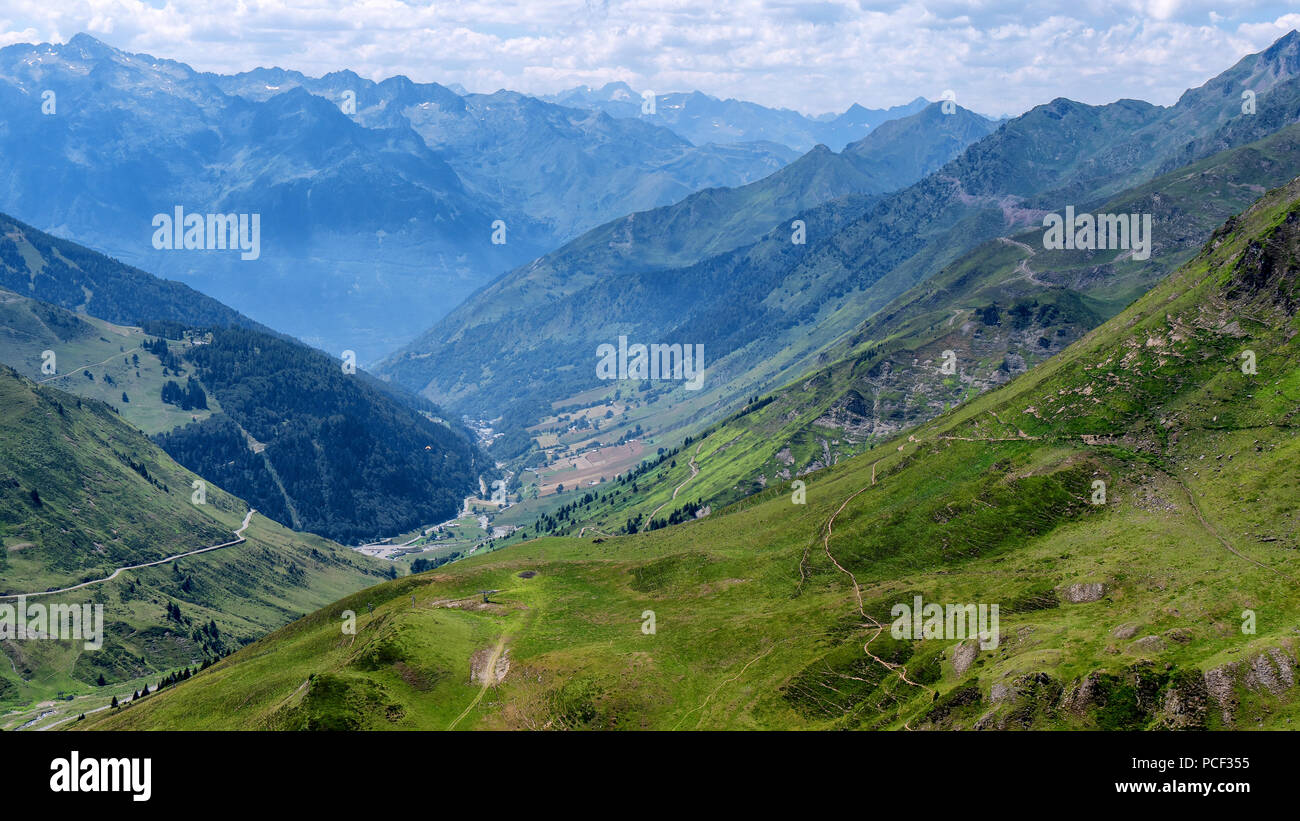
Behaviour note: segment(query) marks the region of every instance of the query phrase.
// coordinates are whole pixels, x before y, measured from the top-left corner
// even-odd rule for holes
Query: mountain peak
[[[600,93],[610,100],[625,100],[638,96],[628,83],[622,81],[615,81],[607,83],[601,87]]]
[[[118,52],[117,50],[88,34],[82,32],[75,35],[67,41],[67,46],[73,47],[80,51],[82,56],[88,58],[95,58],[108,56]]]
[[[322,80],[331,81],[336,79],[348,82],[366,82],[360,76],[350,69],[343,69],[325,74],[321,78]],[[410,81],[403,75],[395,75],[395,79]]]
[[[1197,88],[1188,89],[1180,97],[1176,105],[1184,107],[1195,105],[1218,105],[1220,96],[1227,91],[1246,89],[1262,95],[1282,83],[1300,77],[1300,33],[1294,29],[1279,38],[1264,50],[1243,56],[1237,63]]]
[[[67,45],[73,45],[85,47],[93,46],[108,47],[104,43],[91,35],[80,31],[67,41]]]
[[[1300,50],[1300,31],[1293,29],[1280,37],[1267,49],[1263,52],[1264,56],[1270,59],[1274,59],[1284,51],[1291,51]]]
[[[1281,37],[1259,55],[1259,63],[1268,65],[1272,69],[1273,73],[1284,78],[1289,78],[1300,74],[1300,33],[1293,29]]]

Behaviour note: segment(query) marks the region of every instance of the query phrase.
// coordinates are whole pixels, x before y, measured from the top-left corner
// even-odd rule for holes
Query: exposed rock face
[[[1231,663],[1204,672],[1204,677],[1209,695],[1218,704],[1222,719],[1225,724],[1231,724],[1237,707],[1237,698],[1234,689],[1234,681],[1237,676],[1239,665],[1235,663]]]
[[[1097,695],[1102,682],[1100,674],[1095,671],[1087,674],[1069,687],[1065,692],[1061,705],[1064,709],[1081,716],[1086,713],[1087,709],[1097,703]]]
[[[998,704],[1003,702],[1013,695],[1011,688],[1001,683],[997,683],[991,686],[989,701],[994,704]]]
[[[1284,651],[1279,648],[1270,648],[1268,652],[1272,659],[1278,666],[1279,670],[1279,674],[1283,682],[1288,688],[1294,687],[1296,683],[1295,674],[1295,667],[1292,660]]]
[[[808,466],[797,472],[796,476],[804,476],[822,469],[827,466],[819,460],[813,460]]]
[[[1159,653],[1164,651],[1167,646],[1161,636],[1149,635],[1135,641],[1127,647],[1127,652],[1132,653]]]
[[[1085,603],[1097,601],[1103,598],[1107,591],[1107,586],[1103,583],[1077,583],[1065,588],[1064,595],[1065,600],[1072,603]]]
[[[814,421],[814,425],[842,430],[846,437],[853,439],[861,439],[876,433],[888,432],[888,429],[878,430],[873,404],[855,389],[850,389],[830,406],[824,414]]]
[[[1194,668],[1183,669],[1149,660],[1138,660],[1122,670],[1093,670],[1066,685],[1045,672],[1033,672],[990,683],[984,691],[974,679],[941,697],[924,719],[929,726],[951,729],[1009,729],[1070,726],[1110,730],[1182,730],[1209,729],[1212,717],[1227,726],[1243,723],[1243,694],[1253,692],[1268,700],[1297,696],[1297,661],[1292,648],[1269,648],[1241,661],[1232,662],[1204,672]],[[966,643],[954,646],[954,660],[969,668],[977,649]]]
[[[1166,692],[1160,706],[1159,720],[1155,728],[1174,730],[1200,729],[1205,727],[1208,714],[1209,694],[1204,676],[1188,674],[1178,677],[1176,681]]]
[[[1294,683],[1289,660],[1282,658],[1278,670],[1274,665],[1274,659],[1262,653],[1250,659],[1245,678],[1245,683],[1248,688],[1255,691],[1263,690],[1275,695],[1280,694]]]
[[[1127,623],[1117,627],[1112,631],[1112,635],[1118,639],[1130,639],[1134,637],[1141,626],[1133,623]]]
[[[966,642],[962,642],[955,647],[953,651],[953,666],[954,670],[958,675],[962,675],[967,671],[978,655],[979,649],[977,643]]]
[[[1045,672],[1035,672],[1018,676],[1009,683],[997,683],[991,686],[989,702],[993,709],[983,715],[972,725],[974,729],[1009,729],[1033,727],[1038,718],[1055,716],[1061,700],[1062,690],[1060,683]]]
[[[1231,662],[1204,672],[1204,679],[1209,696],[1218,705],[1223,724],[1230,725],[1237,723],[1241,706],[1240,689],[1251,693],[1273,697],[1295,697],[1295,693],[1290,693],[1296,686],[1296,661],[1293,647],[1270,647],[1240,662]]]

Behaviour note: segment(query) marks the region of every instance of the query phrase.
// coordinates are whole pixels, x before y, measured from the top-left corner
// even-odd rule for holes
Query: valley
[[[701,503],[717,507],[762,489],[770,482],[794,479],[853,455],[984,391],[990,390],[1052,356],[1115,313],[1190,256],[1221,221],[1248,205],[1274,180],[1288,180],[1300,173],[1296,126],[1288,126],[1259,141],[1229,149],[1116,194],[1096,205],[1099,212],[1152,212],[1160,244],[1152,259],[1142,261],[1121,252],[1043,250],[1042,228],[1008,233],[980,244],[882,308],[872,318],[821,351],[814,368],[763,398],[747,396],[732,414],[705,427],[694,417],[665,410],[644,423],[646,437],[671,450],[687,435],[705,439],[705,452],[718,449],[698,489]],[[598,506],[562,532],[575,532],[586,524],[611,531],[660,507],[673,487],[689,475],[685,465],[672,465],[638,484],[641,498],[614,506]],[[938,367],[946,350],[954,356],[954,373],[945,375]],[[689,404],[692,397],[679,391],[664,402]],[[918,371],[917,363],[934,365]]]
[[[30,731],[888,730],[1285,730],[1300,720],[1300,438],[1300,32],[1291,31],[1161,105],[1124,97],[1094,105],[1058,96],[994,119],[957,104],[955,94],[814,115],[701,92],[642,95],[632,78],[547,93],[477,92],[386,71],[202,70],[79,35],[63,43],[0,47],[0,164],[9,177],[0,225],[0,729]],[[57,112],[29,105],[47,87],[57,87]],[[28,600],[64,615],[28,619]]]
[[[1290,183],[1229,222],[1200,252],[1136,303],[1046,363],[864,454],[809,476],[805,504],[792,503],[789,485],[770,488],[698,521],[632,536],[539,539],[389,583],[364,594],[379,605],[352,640],[339,640],[338,613],[358,601],[346,598],[177,687],[89,725],[102,727],[537,728],[1202,728],[1285,726],[1297,716],[1288,675],[1296,666],[1295,478],[1288,469],[1295,452],[1297,257],[1300,252],[1300,183]],[[1001,642],[988,651],[969,641],[904,643],[887,631],[891,603],[917,595],[931,601],[1003,603]],[[510,673],[488,689],[464,675],[464,660],[487,647],[510,652]],[[269,688],[241,718],[204,708],[242,692],[246,680]],[[1268,353],[1254,376],[1237,367],[1242,349]],[[471,596],[492,588],[488,602]]]

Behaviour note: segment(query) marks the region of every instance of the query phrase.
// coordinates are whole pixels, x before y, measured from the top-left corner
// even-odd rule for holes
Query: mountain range
[[[596,245],[593,239],[620,229],[614,222],[500,278],[379,367],[378,372],[463,414],[504,414],[507,425],[531,426],[548,406],[567,405],[584,392],[601,388],[594,366],[596,346],[626,336],[634,342],[704,344],[708,364],[704,388],[691,394],[669,383],[640,383],[641,395],[676,406],[675,420],[687,427],[741,406],[748,397],[775,387],[830,361],[825,350],[899,295],[985,241],[1040,222],[1045,213],[1100,204],[1120,192],[1227,147],[1246,144],[1300,119],[1300,36],[1293,32],[1164,108],[1130,99],[1095,107],[1059,98],[1003,123],[986,136],[967,131],[966,148],[914,184],[874,198],[851,193],[820,203],[798,202],[777,226],[760,210],[748,230],[733,233],[740,244],[720,252],[702,242],[663,264],[623,236]],[[893,145],[942,161],[945,152],[917,148],[917,136],[935,133],[924,118],[950,121],[938,105],[890,124],[898,133]],[[1245,114],[1240,100],[1243,87],[1257,94],[1259,113]],[[791,226],[796,218],[807,226],[802,245]],[[668,242],[682,246],[680,230]]]
[[[417,84],[399,76],[377,84],[346,72],[315,78],[272,68],[227,77],[197,72],[181,62],[122,52],[82,33],[63,45],[14,45],[0,50],[0,103],[8,113],[0,131],[0,170],[9,182],[0,198],[0,209],[46,231],[70,238],[168,278],[179,279],[257,319],[335,354],[351,349],[369,362],[408,340],[484,282],[594,225],[628,212],[667,204],[703,187],[744,184],[767,175],[798,155],[774,142],[697,147],[663,126],[565,107],[510,92],[462,96],[436,84]],[[190,214],[260,215],[258,256],[202,248],[159,249],[154,220],[179,208]]]
[[[1165,107],[1128,99],[1097,107],[1059,98],[997,123],[946,101],[818,118],[697,94],[657,95],[654,114],[622,83],[542,99],[338,73],[316,78],[276,68],[217,76],[94,41],[0,49],[0,102],[19,115],[0,125],[0,166],[13,183],[1,200],[0,297],[0,596],[104,604],[108,652],[1,637],[0,704],[30,706],[0,719],[6,729],[67,720],[87,729],[1215,729],[1286,726],[1297,718],[1295,415],[1300,408],[1300,33],[1292,32]],[[900,634],[896,612],[925,602],[1002,615],[990,635]],[[1051,220],[1084,212],[1125,221],[1125,241],[1094,247],[1052,244]],[[218,219],[187,235],[184,214],[235,213],[232,229],[266,227],[253,247],[175,251],[154,245],[210,245]],[[691,365],[627,380],[628,343],[691,351]],[[343,548],[366,540],[377,554],[432,548],[410,570]],[[128,685],[134,698],[113,710],[106,700]]]
[[[613,117],[627,119],[643,118],[650,122],[667,127],[697,145],[769,141],[803,153],[822,143],[837,152],[885,122],[915,113],[930,103],[922,97],[885,109],[869,109],[855,103],[841,113],[812,117],[787,109],[774,109],[755,103],[731,98],[723,100],[698,91],[661,94],[634,91],[626,82],[610,82],[598,88],[579,86],[541,98],[564,106],[602,111]],[[648,113],[647,94],[653,97],[654,113]]]
[[[594,372],[580,365],[599,343],[616,340],[619,335],[640,335],[645,342],[688,341],[707,345],[713,363],[741,341],[722,338],[795,325],[783,309],[763,308],[771,275],[779,276],[847,222],[883,199],[883,195],[930,173],[995,127],[993,123],[962,108],[946,115],[938,103],[890,123],[837,154],[822,146],[769,177],[741,188],[701,191],[673,205],[615,220],[498,279],[378,368],[378,373],[466,414],[519,416],[595,385]],[[739,312],[750,314],[739,321],[722,320]],[[694,323],[704,331],[682,331]]]

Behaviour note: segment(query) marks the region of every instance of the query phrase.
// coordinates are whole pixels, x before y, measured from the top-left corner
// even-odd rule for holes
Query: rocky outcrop
[[[1070,603],[1085,603],[1098,601],[1104,597],[1107,592],[1107,587],[1105,583],[1095,582],[1097,583],[1078,583],[1068,586],[1063,592],[1063,598]]]
[[[1225,725],[1235,726],[1241,722],[1242,697],[1249,696],[1271,699],[1295,697],[1297,663],[1293,646],[1276,646],[1257,651],[1242,661],[1230,662],[1208,670],[1203,675],[1209,697],[1218,709],[1219,716]]]
[[[963,675],[970,667],[978,655],[979,650],[977,642],[967,642],[965,641],[955,646],[952,661],[954,670],[957,675]]]
[[[1133,654],[1156,654],[1162,652],[1166,649],[1166,645],[1163,639],[1159,636],[1153,635],[1149,635],[1135,641],[1128,646],[1126,652]]]

